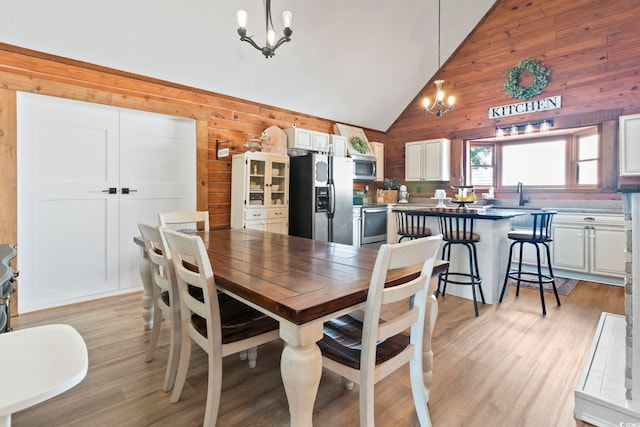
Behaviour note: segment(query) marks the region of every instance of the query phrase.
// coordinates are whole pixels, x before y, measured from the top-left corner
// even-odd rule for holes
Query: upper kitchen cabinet
[[[256,229],[284,234],[288,234],[289,168],[289,157],[259,152],[246,152],[232,157],[231,228],[247,228]]]
[[[332,134],[330,137],[330,143],[332,148],[331,152],[336,156],[343,157],[347,157],[347,138],[344,136]]]
[[[284,129],[287,136],[288,148],[329,153],[330,139],[330,135],[327,133],[320,132],[303,129],[296,127]]]
[[[619,121],[620,149],[620,176],[635,176],[640,175],[640,114],[632,115],[620,116]]]
[[[411,142],[405,143],[405,181],[448,181],[450,178],[450,140],[443,138],[437,139]]]
[[[384,181],[384,144],[377,142],[369,142],[372,148],[374,154],[376,158],[376,177],[375,181]]]

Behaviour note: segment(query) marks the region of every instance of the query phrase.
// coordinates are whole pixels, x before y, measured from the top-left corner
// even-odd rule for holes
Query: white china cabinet
[[[232,162],[231,217],[231,228],[248,228],[284,234],[288,234],[289,198],[289,157],[259,152],[247,152],[240,154],[234,155]]]

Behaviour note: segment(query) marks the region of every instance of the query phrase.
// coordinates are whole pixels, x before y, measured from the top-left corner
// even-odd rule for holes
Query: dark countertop
[[[473,218],[488,220],[495,220],[508,219],[519,216],[528,215],[528,212],[520,210],[498,209],[470,208],[399,208],[392,211],[410,212],[411,214],[429,216],[437,216],[443,213],[456,215]]]

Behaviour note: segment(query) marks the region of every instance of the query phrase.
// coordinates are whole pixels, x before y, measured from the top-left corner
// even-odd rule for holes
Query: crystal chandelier
[[[267,58],[274,56],[276,49],[285,42],[289,42],[292,34],[291,24],[292,18],[292,14],[289,10],[282,13],[284,25],[283,34],[276,42],[276,33],[273,26],[271,10],[271,0],[264,0],[265,12],[266,45],[262,48],[253,40],[253,36],[247,36],[247,31],[246,27],[247,19],[247,13],[243,10],[237,11],[238,31],[241,41],[247,42],[257,49],[261,51],[263,55]]]
[[[441,5],[439,0],[438,3],[438,66],[439,78],[433,82],[436,86],[436,96],[432,106],[428,97],[424,99],[423,104],[425,112],[433,114],[439,117],[447,112],[453,111],[455,98],[449,95],[446,106],[444,101],[445,95],[442,86],[444,81],[441,77],[441,52],[440,54],[441,46],[441,36],[440,32],[441,22]]]

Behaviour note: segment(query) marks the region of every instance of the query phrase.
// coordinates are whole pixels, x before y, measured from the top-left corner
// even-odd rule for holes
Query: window
[[[470,147],[470,157],[471,181],[474,185],[481,186],[485,186],[489,187],[493,185],[495,173],[495,163],[494,148],[493,144],[488,144],[484,145],[475,145]]]
[[[592,134],[588,135],[581,135],[577,136],[577,156],[576,167],[577,181],[578,185],[594,185],[598,184],[598,159],[599,161],[598,139],[599,139],[597,134]]]
[[[500,178],[500,186],[510,186],[522,182],[530,186],[565,186],[566,139],[553,139],[542,142],[527,142],[523,141],[513,144],[505,144],[502,148],[502,164]]]
[[[469,184],[485,188],[493,186],[497,188],[514,187],[520,181],[529,186],[552,189],[597,188],[600,184],[601,152],[599,135],[597,125],[585,128],[562,130],[544,135],[521,137],[507,137],[468,141],[467,162],[470,174]]]

